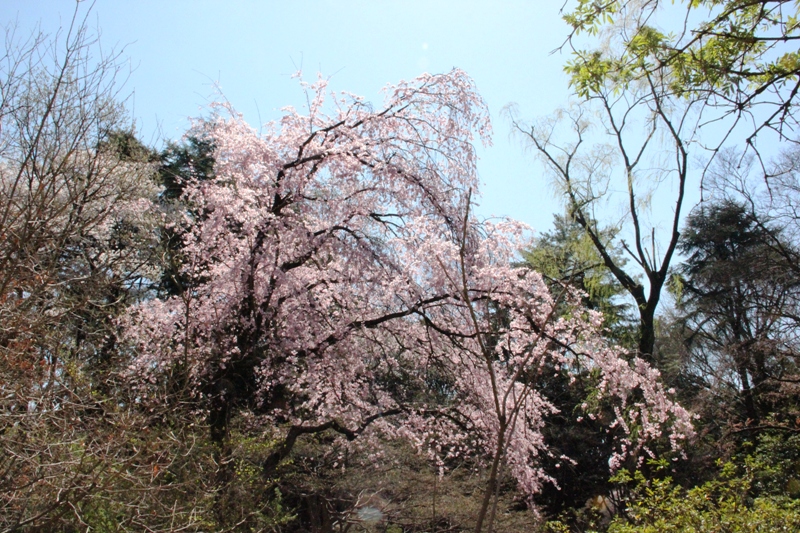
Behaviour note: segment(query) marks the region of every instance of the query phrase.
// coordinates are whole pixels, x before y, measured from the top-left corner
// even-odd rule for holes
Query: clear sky
[[[568,30],[559,15],[561,0],[226,0],[96,0],[90,16],[90,25],[99,29],[104,48],[119,47],[134,68],[125,86],[142,140],[158,147],[164,139],[179,139],[188,125],[187,118],[201,115],[214,94],[214,83],[218,83],[225,97],[254,125],[279,118],[279,109],[287,105],[303,106],[303,94],[291,74],[301,68],[306,79],[313,80],[318,72],[331,79],[329,87],[362,95],[377,104],[381,101],[380,87],[427,72],[445,72],[457,66],[472,76],[492,112],[495,145],[481,152],[479,171],[484,186],[479,212],[484,216],[511,216],[544,231],[550,227],[553,212],[561,209],[539,168],[518,138],[510,136],[511,127],[500,111],[510,103],[516,103],[524,119],[548,114],[568,100],[569,90],[561,68],[568,55],[549,53],[563,42]],[[74,0],[1,0],[0,19],[5,24],[17,23],[22,31],[31,31],[39,21],[44,32],[52,33],[70,21]],[[82,10],[91,4],[84,0]]]

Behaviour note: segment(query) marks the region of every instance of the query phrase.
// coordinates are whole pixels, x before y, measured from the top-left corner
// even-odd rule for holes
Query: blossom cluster
[[[536,387],[547,368],[598,368],[602,376],[599,391],[619,406],[616,424],[627,429],[620,449],[635,450],[640,441],[670,433],[676,446],[691,430],[687,415],[659,385],[655,371],[639,360],[632,365],[602,339],[599,317],[589,311],[559,312],[559,303],[568,298],[578,310],[580,297],[571,291],[554,297],[539,274],[513,264],[529,233],[523,225],[510,221],[493,224],[478,221],[470,211],[478,190],[474,136],[489,143],[490,125],[486,108],[466,74],[457,70],[445,75],[428,75],[387,88],[385,105],[377,111],[355,96],[328,96],[325,79],[306,86],[310,101],[305,115],[288,108],[283,119],[259,134],[230,109],[221,105],[215,119],[201,126],[216,148],[215,179],[188,184],[184,272],[192,285],[181,295],[140,305],[126,317],[126,337],[138,350],[128,374],[142,384],[142,397],[151,394],[176,372],[182,372],[194,395],[211,410],[249,409],[278,427],[308,427],[334,423],[350,438],[371,432],[407,438],[442,466],[455,455],[503,456],[524,492],[533,495],[547,478],[537,459],[548,450],[541,429],[556,409]],[[644,427],[634,438],[631,424]]]

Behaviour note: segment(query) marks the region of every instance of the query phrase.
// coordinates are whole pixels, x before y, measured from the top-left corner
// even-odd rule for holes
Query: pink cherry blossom
[[[286,433],[287,442],[306,431],[332,429],[349,439],[376,432],[408,439],[440,466],[455,455],[471,454],[492,464],[504,460],[525,493],[534,495],[548,479],[538,460],[548,450],[541,431],[555,408],[537,388],[545,372],[596,368],[601,376],[598,393],[616,405],[614,424],[625,431],[610,465],[643,450],[647,442],[667,434],[676,448],[691,434],[690,416],[661,387],[657,371],[638,359],[630,363],[602,337],[599,314],[580,308],[580,295],[568,289],[552,295],[539,273],[514,265],[530,231],[514,221],[481,222],[471,213],[478,186],[474,138],[488,144],[491,128],[486,107],[467,75],[456,69],[445,75],[428,75],[385,88],[386,103],[377,110],[353,95],[329,95],[324,78],[306,86],[309,104],[305,114],[288,108],[283,118],[259,134],[228,106],[217,105],[214,119],[197,127],[216,145],[216,178],[188,185],[185,199],[193,208],[187,219],[184,274],[193,282],[183,295],[144,303],[130,311],[124,322],[126,334],[136,351],[128,373],[148,398],[158,398],[174,376],[181,374],[200,407],[207,410],[213,438],[224,439],[229,418],[238,411],[250,411]],[[570,315],[558,312],[557,303],[567,301]]]

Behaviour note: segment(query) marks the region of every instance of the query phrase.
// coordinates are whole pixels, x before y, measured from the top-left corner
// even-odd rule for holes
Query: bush
[[[622,515],[614,519],[608,527],[608,533],[629,533],[692,532],[701,531],[734,533],[800,531],[800,501],[787,490],[792,483],[764,483],[767,478],[775,480],[786,478],[788,470],[780,467],[792,461],[780,463],[770,460],[771,452],[779,450],[785,452],[789,449],[778,444],[779,438],[764,438],[754,454],[747,456],[741,464],[730,462],[723,465],[716,479],[687,490],[673,483],[671,478],[646,480],[641,473],[619,475],[616,479],[634,484],[630,499]]]

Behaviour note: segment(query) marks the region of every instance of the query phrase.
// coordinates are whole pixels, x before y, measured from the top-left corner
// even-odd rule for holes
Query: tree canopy
[[[566,15],[574,103],[530,124],[511,113],[514,128],[531,143],[565,206],[551,230],[536,236],[519,221],[479,217],[478,142],[491,143],[490,113],[473,80],[459,68],[388,85],[381,104],[331,90],[327,78],[299,82],[306,106],[282,108],[279,119],[256,130],[227,101],[215,104],[180,138],[153,149],[141,142],[118,89],[119,54],[104,52],[77,9],[67,31],[18,42],[10,29],[0,63],[0,533],[22,531],[285,532],[576,531],[693,530],[704,524],[753,531],[798,523],[800,406],[798,162],[793,106],[797,88],[797,3],[777,0],[699,0],[668,4],[654,0],[576,1]]]
[[[634,1],[612,0],[605,2],[578,0],[576,7],[563,17],[573,29],[569,41],[575,45],[575,58],[565,66],[578,95],[586,97],[608,82],[621,91],[635,84],[662,83],[664,91],[675,97],[703,101],[702,124],[723,123],[723,132],[705,142],[711,151],[718,150],[736,129],[745,128],[744,141],[748,149],[761,153],[757,140],[772,132],[782,141],[796,142],[797,121],[793,108],[800,85],[800,53],[794,44],[800,37],[797,3],[784,0],[697,0],[668,3],[657,0]],[[583,50],[578,37],[583,34],[608,36],[609,42],[620,45],[609,49]],[[764,139],[764,147],[769,146],[769,136]]]

